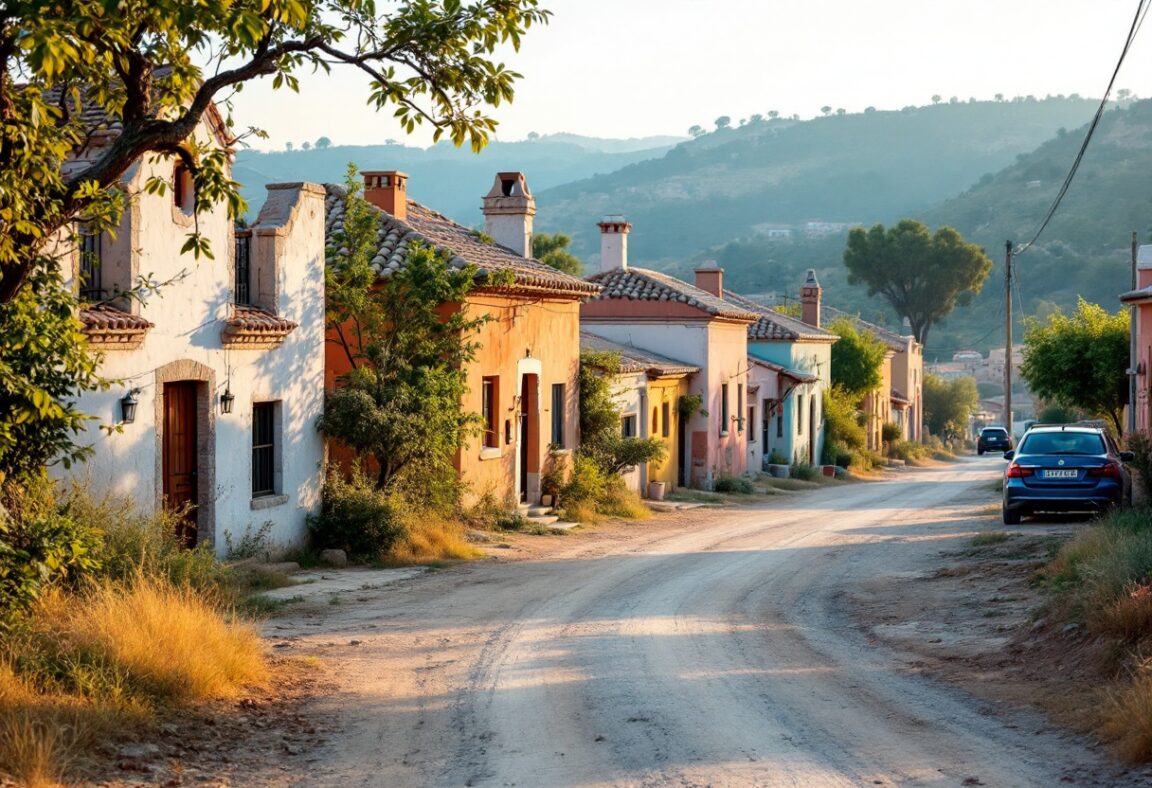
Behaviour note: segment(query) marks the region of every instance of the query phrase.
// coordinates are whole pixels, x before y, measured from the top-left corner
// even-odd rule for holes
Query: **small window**
[[[802,393],[798,393],[795,401],[796,413],[796,428],[797,434],[803,434],[804,430],[803,426],[804,396]]]
[[[782,412],[776,416],[776,438],[783,438],[784,434],[784,429],[783,427],[784,417]]]
[[[564,426],[566,409],[566,388],[564,383],[552,384],[551,420],[552,425],[551,443],[559,448],[564,448],[565,444]]]
[[[276,410],[278,402],[262,402],[253,404],[252,454],[252,497],[258,497],[276,494]]]
[[[744,389],[743,384],[737,384],[737,406],[736,411],[738,416],[744,412]]]
[[[235,253],[235,277],[234,298],[235,304],[246,305],[251,304],[251,289],[250,285],[251,273],[251,234],[236,234]]]
[[[78,232],[79,252],[79,261],[78,271],[80,283],[79,295],[82,301],[90,302],[99,301],[104,297],[103,288],[101,234],[90,232],[87,225],[81,225]]]
[[[655,405],[652,409],[650,435],[656,435],[659,433],[659,409]]]
[[[721,407],[720,430],[720,435],[726,435],[728,432],[730,415],[728,397],[729,388],[727,383],[721,385]]]
[[[637,415],[629,415],[622,418],[622,436],[625,438],[632,438],[637,436]]]
[[[755,435],[756,423],[755,419],[756,409],[754,405],[749,405],[747,411],[747,424],[751,442],[755,443]]]
[[[173,204],[182,211],[189,214],[193,212],[194,206],[194,183],[189,170],[182,162],[178,162],[174,165],[173,174]]]
[[[664,402],[661,406],[661,433],[663,437],[669,437],[671,429],[671,421],[670,417],[671,413],[670,408],[670,403]]]
[[[483,446],[487,448],[499,448],[498,415],[499,376],[489,376],[482,379],[482,416],[484,428]]]

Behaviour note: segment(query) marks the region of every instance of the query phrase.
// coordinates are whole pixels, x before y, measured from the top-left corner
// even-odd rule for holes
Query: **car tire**
[[[1022,515],[1020,511],[1007,508],[1002,508],[1002,520],[1005,525],[1017,525],[1021,523]]]
[[[982,456],[984,454],[984,450],[979,448],[978,449],[978,456]]]

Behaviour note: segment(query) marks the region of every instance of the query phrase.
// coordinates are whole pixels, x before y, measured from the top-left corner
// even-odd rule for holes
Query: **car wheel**
[[[984,450],[982,448],[978,448],[978,456],[982,456],[984,454]]]
[[[1021,523],[1022,516],[1020,511],[1007,508],[1002,508],[1002,520],[1005,525],[1017,525]]]

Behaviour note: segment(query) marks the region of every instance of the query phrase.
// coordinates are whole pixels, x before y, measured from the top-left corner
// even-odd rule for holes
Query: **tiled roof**
[[[1123,293],[1119,297],[1122,302],[1138,302],[1152,299],[1152,286],[1147,287]]]
[[[759,366],[780,374],[802,383],[810,383],[815,382],[820,379],[817,375],[810,373],[802,372],[762,359],[750,356],[749,360],[752,365]]]
[[[822,322],[826,323],[840,317],[848,318],[858,329],[874,335],[882,342],[894,350],[903,351],[907,349],[908,339],[890,330],[864,320],[857,316],[827,305],[822,305]]]
[[[403,221],[374,206],[369,206],[378,216],[378,247],[371,263],[380,278],[386,278],[404,265],[410,243],[417,242],[429,245],[450,254],[452,266],[458,268],[471,264],[478,266],[482,275],[489,271],[509,271],[514,275],[515,289],[537,292],[560,293],[580,297],[594,295],[600,288],[583,280],[559,271],[536,260],[522,257],[506,247],[482,240],[475,232],[410,199],[407,204],[407,219]],[[342,187],[326,184],[326,228],[329,262],[337,250],[333,246],[336,233],[342,231],[346,191]]]
[[[234,316],[227,321],[229,328],[235,331],[250,333],[271,334],[285,334],[295,329],[298,324],[285,318],[277,316],[254,306],[236,305],[234,309]]]
[[[907,405],[912,403],[902,392],[895,388],[891,388],[890,397],[892,401]]]
[[[783,314],[731,291],[725,290],[725,300],[743,307],[759,315],[759,319],[748,327],[748,340],[775,340],[792,341],[805,340],[812,341],[833,342],[837,341],[837,336],[830,332],[810,325],[800,320]]]
[[[580,351],[608,352],[620,354],[621,372],[642,372],[657,376],[689,375],[699,372],[701,368],[641,349],[619,344],[587,332],[580,331]]]
[[[128,332],[145,331],[153,327],[152,323],[137,315],[133,315],[108,304],[97,304],[80,308],[78,317],[86,332]]]
[[[603,286],[603,292],[592,300],[609,299],[664,301],[676,301],[687,304],[713,316],[751,321],[757,320],[758,315],[738,305],[732,304],[707,292],[675,278],[659,272],[629,266],[600,272],[587,277],[587,281]]]

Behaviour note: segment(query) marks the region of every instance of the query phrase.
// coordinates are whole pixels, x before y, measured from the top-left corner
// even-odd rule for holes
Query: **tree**
[[[825,328],[839,338],[831,348],[831,382],[858,401],[882,383],[881,371],[887,348],[874,334],[858,330],[854,321],[846,317],[839,317],[830,322]]]
[[[583,269],[583,264],[581,260],[570,253],[568,248],[572,240],[570,236],[560,233],[552,235],[542,233],[532,235],[532,251],[533,257],[551,267],[574,276],[580,276]]]
[[[995,101],[998,102],[1003,102],[1004,98],[1004,94],[1002,93],[996,93],[994,97]]]
[[[715,121],[715,125],[717,129],[724,129],[730,127],[731,123],[731,117],[726,115],[718,117]]]
[[[849,271],[849,283],[865,283],[869,295],[882,294],[900,318],[908,318],[917,341],[924,344],[933,325],[952,312],[957,305],[967,305],[974,294],[979,292],[992,269],[992,263],[979,246],[969,243],[952,227],[941,227],[933,235],[921,222],[905,219],[887,230],[880,223],[869,229],[855,228],[850,231],[843,259]]]
[[[285,144],[285,150],[291,153],[294,149],[294,143],[291,141],[287,141]]]
[[[422,245],[410,246],[405,265],[390,276],[379,280],[370,262],[376,252],[379,214],[360,196],[355,167],[349,167],[343,229],[334,233],[333,247],[340,250],[326,268],[326,324],[352,368],[327,396],[319,427],[325,436],[335,438],[375,462],[377,487],[385,490],[410,480],[440,479],[451,467],[452,458],[479,419],[476,414],[464,413],[459,405],[467,387],[464,366],[474,358],[478,345],[473,337],[489,316],[470,318],[461,310],[441,315],[441,304],[461,303],[474,286],[478,270],[473,264],[454,269],[447,256]]]
[[[937,94],[933,94],[931,98],[932,104],[939,104],[942,99],[941,95]]]
[[[975,380],[968,377],[946,380],[931,374],[925,374],[922,388],[925,423],[930,433],[949,440],[966,434],[969,416],[975,411],[979,403],[979,396]]]
[[[842,108],[838,108],[835,112],[838,117],[842,117],[846,115],[847,113],[846,109]]]
[[[706,133],[700,125],[693,125],[688,129],[688,133],[691,137],[696,138],[702,136]]]
[[[622,436],[621,410],[615,399],[612,386],[613,380],[620,372],[620,358],[618,354],[607,352],[582,352],[580,362],[579,382],[580,396],[580,453],[591,460],[606,475],[617,475],[632,467],[646,463],[662,461],[667,453],[660,437],[643,438]]]
[[[497,123],[480,108],[511,100],[518,75],[493,58],[506,45],[517,47],[527,28],[550,17],[534,0],[429,1],[377,6],[367,0],[129,0],[80,0],[62,5],[33,0],[0,6],[0,307],[0,441],[13,440],[11,426],[20,423],[24,435],[40,424],[47,431],[34,442],[70,450],[59,443],[60,415],[69,413],[70,396],[99,382],[75,357],[86,352],[82,332],[62,327],[60,311],[77,306],[57,272],[56,241],[83,218],[90,233],[117,228],[127,200],[119,185],[128,169],[146,155],[181,162],[192,176],[196,217],[223,202],[231,218],[241,217],[247,208],[228,172],[228,151],[193,138],[203,116],[218,101],[227,135],[232,135],[231,97],[247,84],[267,77],[274,88],[297,89],[301,70],[345,66],[369,76],[368,101],[378,109],[389,108],[406,132],[423,124],[461,144],[482,148]],[[20,337],[46,332],[60,344],[39,346],[43,365],[71,371],[72,386],[22,376]],[[183,251],[211,260],[213,253],[194,223]],[[146,188],[163,193],[169,184],[157,177]]]
[[[314,142],[314,147],[321,150],[326,149],[330,147],[332,143],[330,139],[326,136],[321,136]]]
[[[540,139],[540,134],[534,131],[530,131],[526,136],[527,141],[536,141]]]
[[[307,141],[303,141],[301,144],[301,148],[303,151],[307,151],[311,150],[312,146],[311,142]]]
[[[830,115],[832,111],[832,107],[828,105],[824,105],[826,106],[821,107],[821,113],[826,116]]]
[[[1126,88],[1117,90],[1116,96],[1118,102],[1126,102],[1133,95],[1131,90]]]
[[[1089,303],[1080,298],[1074,315],[1068,316],[1058,311],[1044,320],[1029,318],[1026,322],[1024,358],[1020,371],[1034,393],[1044,399],[1110,419],[1118,434],[1123,434],[1123,409],[1128,400],[1129,318],[1126,308],[1111,315],[1099,305]]]
[[[769,120],[777,120],[780,116],[780,112],[776,110],[771,110],[767,113]]]

